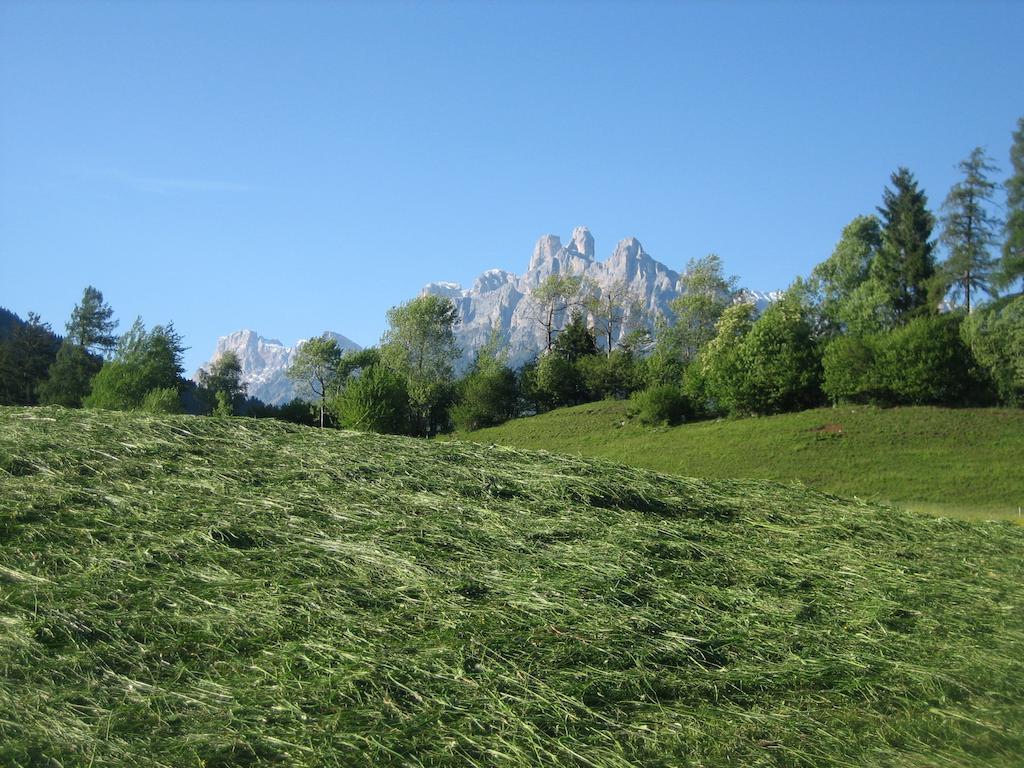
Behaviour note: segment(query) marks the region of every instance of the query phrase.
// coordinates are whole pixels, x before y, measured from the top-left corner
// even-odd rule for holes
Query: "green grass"
[[[270,422],[39,409],[0,409],[0,766],[537,766],[1020,766],[1024,748],[1024,528],[932,518],[828,496],[802,486],[750,480],[693,480],[595,460],[498,447],[317,430]]]
[[[853,406],[820,409],[768,417],[699,422],[672,428],[648,428],[628,419],[626,402],[608,401],[559,410],[458,436],[463,439],[601,457],[673,474],[714,478],[738,477],[801,482],[832,493],[897,504],[909,509],[974,518],[1018,519],[1018,507],[1024,507],[1024,410],[915,407],[885,409]]]

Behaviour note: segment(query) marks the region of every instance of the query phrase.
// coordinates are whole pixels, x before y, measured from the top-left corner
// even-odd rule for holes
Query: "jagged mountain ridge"
[[[234,352],[238,357],[242,370],[242,379],[247,385],[249,395],[269,404],[283,404],[301,394],[292,380],[287,377],[286,370],[291,365],[298,347],[305,339],[298,340],[292,347],[285,346],[280,340],[260,336],[256,331],[245,329],[218,338],[215,351],[211,359],[202,367],[207,367],[228,351]],[[321,336],[334,339],[343,351],[362,349],[359,345],[342,335],[331,331],[325,331]]]
[[[649,324],[657,314],[670,315],[669,302],[680,294],[680,274],[649,255],[635,237],[623,238],[605,261],[596,261],[595,239],[586,227],[576,227],[568,244],[563,244],[558,235],[543,235],[536,243],[527,269],[521,276],[500,268],[483,271],[468,290],[453,282],[431,282],[421,292],[448,297],[456,304],[460,320],[455,333],[463,354],[458,369],[464,370],[477,350],[487,342],[493,328],[500,334],[511,365],[518,367],[534,358],[544,346],[544,330],[534,318],[529,299],[530,292],[551,274],[567,274],[583,276],[604,291],[620,282],[641,301]],[[218,339],[215,352],[207,366],[229,349],[238,355],[249,394],[271,404],[284,404],[300,393],[285,373],[301,340],[289,348],[278,340],[261,336],[253,330],[240,330]],[[780,292],[747,291],[747,298],[762,308],[775,299]],[[360,345],[337,333],[325,332],[344,350],[358,350]],[[617,334],[620,338],[628,327]]]
[[[431,282],[421,292],[448,297],[456,304],[461,322],[455,331],[463,353],[463,367],[488,339],[493,329],[499,333],[512,366],[519,366],[531,360],[545,345],[544,329],[534,318],[535,309],[529,299],[530,292],[553,273],[582,276],[605,292],[618,282],[640,301],[648,324],[658,315],[672,316],[669,304],[680,292],[680,274],[648,254],[634,236],[620,241],[611,255],[604,261],[595,261],[595,241],[587,227],[576,227],[568,243],[563,245],[559,236],[550,234],[541,236],[535,246],[527,271],[520,276],[499,268],[483,271],[469,290],[454,282]],[[778,292],[748,292],[748,297],[762,308],[778,296]],[[629,330],[628,326],[618,331],[616,340]]]

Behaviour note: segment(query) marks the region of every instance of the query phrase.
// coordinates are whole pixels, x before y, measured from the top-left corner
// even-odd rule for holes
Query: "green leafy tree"
[[[891,294],[880,281],[869,278],[853,291],[839,309],[839,319],[842,327],[849,334],[861,336],[882,332],[896,327],[901,321],[890,302]]]
[[[757,311],[752,303],[739,302],[726,308],[716,325],[716,336],[703,348],[692,367],[697,371],[689,377],[687,392],[700,398],[699,409],[709,412],[741,410],[749,397],[747,393],[746,363],[743,356],[743,343],[753,327]]]
[[[493,333],[488,341],[476,354],[473,365],[464,377],[457,384],[457,402],[452,409],[452,421],[458,430],[473,430],[502,423],[516,415],[519,394],[515,373],[507,364],[506,356],[500,353],[500,337]]]
[[[529,297],[533,320],[541,325],[545,334],[545,351],[550,351],[566,312],[580,304],[580,294],[583,282],[581,277],[556,274],[551,274],[530,292]]]
[[[349,350],[344,352],[338,365],[338,379],[342,389],[350,377],[362,371],[378,364],[380,360],[380,350],[374,347],[370,347],[358,350]]]
[[[844,228],[840,240],[829,258],[817,265],[812,272],[807,287],[821,315],[821,331],[826,335],[831,335],[848,329],[852,315],[854,324],[858,325],[863,312],[860,307],[863,295],[869,295],[876,306],[880,302],[888,303],[888,294],[876,283],[868,290],[861,288],[869,279],[872,265],[882,246],[882,231],[879,219],[874,216],[857,216]],[[858,304],[854,312],[851,304]]]
[[[880,383],[884,398],[890,403],[911,405],[940,404],[950,405],[983,402],[987,399],[983,379],[974,362],[972,354],[963,341],[960,330],[963,315],[960,311],[933,316],[924,316],[877,338],[875,381]]]
[[[878,344],[876,335],[861,335],[848,334],[835,337],[825,347],[822,360],[823,375],[822,390],[834,404],[845,402],[860,403],[881,402],[885,400],[884,387],[878,376],[877,365]]]
[[[883,205],[877,209],[882,218],[881,244],[870,264],[871,277],[881,286],[887,296],[892,315],[898,323],[903,323],[911,316],[927,309],[929,301],[929,289],[935,274],[934,242],[930,239],[935,222],[927,207],[927,198],[908,169],[902,167],[889,176],[893,187],[883,190]]]
[[[629,396],[643,386],[643,373],[636,357],[630,349],[620,348],[614,350],[610,356],[592,355],[581,357],[576,363],[576,367],[582,377],[584,387],[590,399],[601,399],[610,398],[621,399]]]
[[[684,366],[692,362],[703,347],[714,338],[716,325],[723,314],[736,298],[738,278],[734,276],[725,277],[722,259],[714,253],[702,258],[689,260],[680,278],[680,295],[671,301],[670,306],[676,321],[663,331],[663,335],[676,337],[670,340]]]
[[[990,249],[996,242],[996,234],[1000,221],[987,210],[992,203],[996,185],[986,175],[997,170],[990,162],[983,149],[978,146],[959,166],[964,178],[952,187],[944,203],[943,227],[941,239],[948,250],[948,257],[943,266],[943,278],[940,284],[943,289],[952,290],[954,297],[962,297],[968,314],[972,306],[972,294],[980,290],[991,294],[995,263]]]
[[[1004,227],[1004,240],[998,280],[999,287],[1009,287],[1018,279],[1024,280],[1024,117],[1020,117],[1018,121],[1010,152],[1012,175],[1005,181],[1006,199],[1006,217]],[[1021,290],[1024,292],[1024,282]]]
[[[353,373],[341,391],[330,402],[330,407],[341,428],[390,434],[407,434],[410,428],[409,398],[405,378],[379,363],[371,363]]]
[[[1001,402],[1013,406],[1024,406],[1024,294],[1017,294],[995,301],[973,313],[962,322],[961,335],[979,364],[986,370],[996,389]]]
[[[90,394],[82,402],[86,407],[119,410],[136,410],[142,408],[147,394],[156,389],[171,389],[180,394],[182,387],[184,345],[173,324],[157,325],[148,331],[139,317],[127,333],[118,340],[112,359],[105,362],[92,381]]]
[[[286,373],[288,377],[306,388],[319,403],[319,424],[322,429],[325,423],[326,402],[338,375],[338,369],[342,356],[341,351],[334,339],[323,337],[317,337],[306,341],[298,347],[293,360]]]
[[[228,350],[218,357],[210,366],[209,370],[200,367],[196,379],[206,393],[218,415],[234,415],[246,397],[247,386],[242,380],[242,366],[235,352]]]
[[[533,390],[528,390],[527,394],[534,403],[538,411],[580,404],[589,400],[585,382],[580,368],[566,357],[552,352],[541,356],[538,361],[531,381]]]
[[[651,425],[677,425],[694,415],[690,401],[679,385],[658,384],[633,393],[630,399],[629,414],[641,423]]]
[[[735,411],[757,413],[774,413],[802,409],[815,406],[820,403],[821,363],[808,308],[794,292],[788,292],[780,300],[773,302],[755,322],[741,344],[740,359],[743,369],[732,397]]]
[[[735,413],[773,413],[813,406],[820,400],[821,365],[809,310],[797,292],[789,291],[781,299],[771,304],[756,321],[753,305],[741,303],[728,308],[719,322],[717,334],[697,359],[702,382],[693,388],[712,400],[712,410],[716,406]]]
[[[71,317],[66,326],[68,341],[94,354],[109,355],[117,343],[116,329],[118,324],[113,318],[113,309],[105,303],[102,292],[91,285],[84,289],[82,298],[78,305],[73,309]]]
[[[174,387],[158,387],[147,392],[141,403],[140,410],[155,414],[177,414],[183,411],[179,391]]]
[[[380,349],[381,363],[404,379],[409,398],[414,434],[427,435],[443,427],[447,419],[447,409],[453,393],[454,363],[459,357],[459,350],[455,341],[454,328],[458,321],[457,309],[451,299],[433,295],[423,295],[388,311],[387,316],[389,327],[382,340]]]

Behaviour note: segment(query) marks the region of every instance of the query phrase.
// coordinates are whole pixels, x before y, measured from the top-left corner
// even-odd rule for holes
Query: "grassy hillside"
[[[969,523],[907,514],[764,481],[699,481],[592,460],[464,443],[441,443],[302,428],[273,422],[34,409],[0,409],[0,764],[7,766],[341,766],[346,765],[807,766],[1017,766],[1024,750],[1024,528],[1002,523]]]
[[[700,422],[672,428],[647,428],[628,419],[626,402],[606,401],[557,411],[460,436],[477,441],[603,457],[669,473],[712,478],[736,477],[798,481],[832,493],[897,504],[914,509],[964,516],[1018,518],[1017,507],[1024,506],[1024,410],[981,409],[836,407],[770,417]]]

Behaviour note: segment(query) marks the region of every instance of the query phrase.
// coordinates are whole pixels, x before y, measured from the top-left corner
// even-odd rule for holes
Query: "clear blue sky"
[[[22,315],[33,309],[60,330],[86,284],[99,286],[126,327],[137,314],[149,324],[173,320],[187,340],[189,371],[209,356],[217,336],[246,326],[289,343],[329,328],[368,345],[379,340],[387,308],[414,295],[429,280],[469,281],[489,266],[523,271],[537,236],[589,225],[603,259],[621,238],[635,234],[653,256],[676,268],[713,250],[752,289],[782,288],[829,254],[845,222],[877,205],[890,172],[902,164],[914,171],[936,209],[956,177],[955,164],[979,144],[1006,170],[1011,131],[1024,111],[1024,3],[588,3],[72,2],[4,2],[0,2],[0,303]]]

